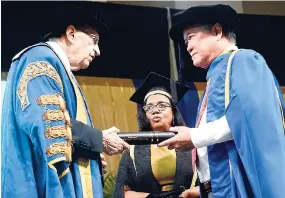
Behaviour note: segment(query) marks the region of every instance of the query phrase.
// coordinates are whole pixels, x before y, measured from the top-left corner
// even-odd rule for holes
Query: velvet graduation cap
[[[156,94],[160,94],[165,95],[168,97],[172,98],[172,101],[176,103],[183,98],[183,97],[190,88],[177,82],[158,74],[153,72],[150,72],[146,78],[137,90],[131,97],[130,100],[134,102],[139,104],[143,104],[146,99],[151,95]],[[161,88],[161,89],[150,91],[150,90],[155,87]],[[164,91],[165,88],[167,92]]]
[[[104,36],[108,34],[109,30],[106,24],[98,18],[97,14],[93,12],[95,11],[90,10],[86,10],[86,8],[84,8],[77,6],[72,7],[66,10],[59,8],[53,12],[53,16],[51,17],[54,21],[49,24],[46,28],[47,28],[46,32],[48,33],[42,39],[42,40],[46,40],[51,37],[55,36],[59,36],[59,34],[64,33],[68,25],[74,25],[75,27],[82,26],[89,26],[94,28],[98,33],[101,38],[102,34]]]
[[[224,31],[232,31],[237,33],[239,29],[239,17],[237,13],[234,9],[227,5],[217,4],[219,5],[204,5],[191,7],[172,16],[172,20],[173,24],[169,32],[170,37],[176,44],[178,48],[179,56],[179,76],[180,74],[179,81],[184,83],[184,77],[185,73],[184,72],[186,66],[192,62],[190,55],[187,51],[183,37],[183,30],[188,27],[195,25],[213,25],[219,23],[222,27]]]
[[[173,15],[173,24],[170,30],[169,34],[172,40],[182,39],[183,34],[183,30],[188,27],[194,25],[213,25],[217,23],[221,25],[224,30],[236,32],[238,30],[239,22],[239,18],[237,12],[231,7],[227,5],[217,4],[219,5],[207,5],[197,6],[191,7],[186,10]]]

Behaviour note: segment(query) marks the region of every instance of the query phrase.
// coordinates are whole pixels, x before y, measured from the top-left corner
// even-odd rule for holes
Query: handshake
[[[112,127],[108,129],[102,131],[103,135],[103,152],[111,156],[111,155],[115,155],[121,153],[126,149],[129,149],[129,144],[124,141],[119,137],[117,133],[121,132],[120,131],[119,129],[115,127]]]

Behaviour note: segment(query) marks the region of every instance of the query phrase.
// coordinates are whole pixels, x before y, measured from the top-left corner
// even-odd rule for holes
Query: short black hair
[[[234,43],[235,45],[236,43],[236,35],[234,31],[235,30],[229,29],[231,28],[224,27],[220,24],[222,28],[222,31],[225,37],[226,38],[230,41]],[[209,24],[211,25],[206,25],[204,26],[206,31],[209,32],[210,32],[212,28],[215,24]]]

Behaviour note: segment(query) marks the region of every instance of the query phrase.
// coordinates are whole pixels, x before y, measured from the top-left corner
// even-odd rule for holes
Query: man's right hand
[[[190,130],[194,130],[193,129],[183,126],[176,126],[174,127],[170,127],[169,131],[177,132],[177,135],[158,144],[159,147],[166,146],[168,146],[168,149],[175,149],[181,151],[188,151],[194,148],[195,148],[193,143],[191,139]]]
[[[125,149],[129,149],[129,145],[118,136],[117,133],[121,131],[117,128],[113,126],[114,127],[108,128],[110,129],[103,130],[103,152],[110,156],[113,155],[120,153],[122,153]]]

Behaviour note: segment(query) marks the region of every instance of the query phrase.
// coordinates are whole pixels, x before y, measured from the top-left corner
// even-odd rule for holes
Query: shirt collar
[[[49,45],[58,56],[62,62],[64,66],[67,69],[65,70],[71,71],[71,68],[69,60],[66,54],[62,48],[57,42],[51,41],[49,41],[45,42]]]

